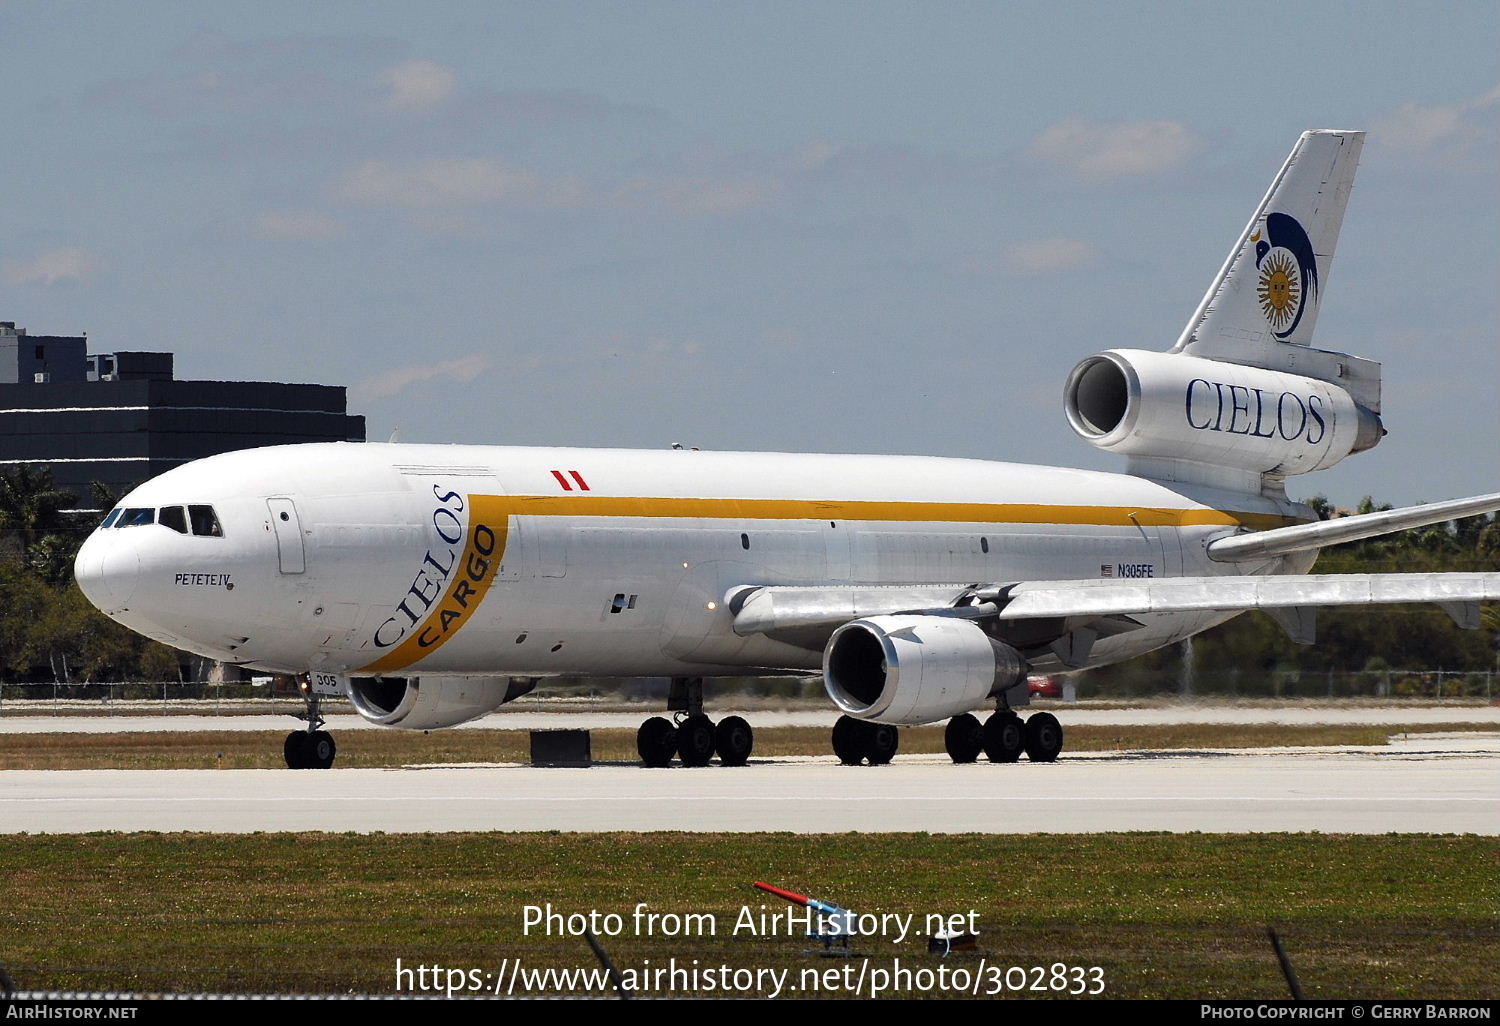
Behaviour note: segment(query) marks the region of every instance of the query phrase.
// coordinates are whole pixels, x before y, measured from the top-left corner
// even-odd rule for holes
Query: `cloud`
[[[381,79],[392,88],[386,102],[387,109],[415,111],[431,108],[449,99],[455,93],[456,79],[452,70],[447,66],[425,59],[407,60],[387,70]]]
[[[980,277],[994,277],[1002,275],[1034,275],[1066,272],[1089,265],[1098,258],[1097,248],[1091,243],[1081,240],[1058,236],[1048,238],[1022,241],[1006,246],[1001,252],[976,254],[957,262],[956,268],[959,273]]]
[[[584,199],[583,184],[574,176],[566,175],[549,178],[512,166],[497,158],[429,158],[403,167],[378,159],[367,161],[346,176],[341,190],[345,198],[360,202],[420,207],[492,202],[526,202],[549,206],[579,205]]]
[[[1080,180],[1097,182],[1126,177],[1155,174],[1183,164],[1199,146],[1198,137],[1182,123],[1167,121],[1144,121],[1109,124],[1091,122],[1080,118],[1071,118],[1045,129],[1027,151],[1030,156],[1064,167]]]
[[[1462,103],[1446,105],[1425,105],[1414,102],[1405,103],[1388,115],[1374,122],[1371,128],[1372,138],[1390,149],[1419,154],[1440,151],[1460,151],[1491,131],[1492,109],[1500,105],[1500,85],[1486,93]]]
[[[1086,241],[1062,237],[1054,237],[1014,243],[1005,250],[1005,266],[1012,273],[1025,275],[1055,273],[1077,269],[1093,262],[1097,256],[1096,248]]]
[[[82,248],[70,247],[47,251],[29,260],[8,259],[0,262],[0,277],[7,285],[18,286],[37,284],[51,286],[60,282],[90,280],[99,268],[98,260]]]
[[[440,378],[460,382],[471,382],[491,366],[490,358],[480,354],[471,355],[443,362],[415,364],[390,370],[364,379],[350,387],[350,400],[363,403],[372,402],[398,394],[414,384]]]
[[[613,195],[614,202],[621,206],[651,206],[688,214],[727,214],[768,204],[780,194],[781,186],[777,180],[748,178],[726,179],[709,177],[669,176],[664,178],[646,177],[635,179],[618,188]]]
[[[841,153],[842,147],[829,141],[819,139],[811,142],[804,146],[794,159],[795,164],[802,169],[811,170],[822,168]]]
[[[553,208],[651,208],[692,215],[723,215],[769,204],[781,194],[782,184],[773,178],[666,175],[637,177],[616,186],[593,187],[576,174],[543,175],[496,158],[433,157],[403,166],[376,159],[367,161],[346,175],[339,191],[344,198],[356,202],[426,208],[493,203],[512,203]]]
[[[342,223],[330,217],[312,212],[283,210],[263,212],[257,219],[252,229],[252,236],[259,239],[273,239],[320,240],[334,238],[343,234],[344,228]]]

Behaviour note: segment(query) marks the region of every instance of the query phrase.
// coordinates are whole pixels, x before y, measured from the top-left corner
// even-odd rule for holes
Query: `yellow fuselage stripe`
[[[532,495],[509,497],[512,514],[530,516],[556,516],[773,520],[836,520],[880,522],[1007,524],[1011,523],[1108,526],[1241,526],[1265,529],[1301,521],[1275,514],[1128,506],[1089,506],[865,500],[625,497],[582,495]]]

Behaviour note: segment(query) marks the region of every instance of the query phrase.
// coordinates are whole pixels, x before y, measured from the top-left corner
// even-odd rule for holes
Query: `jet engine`
[[[1121,455],[1182,460],[1261,473],[1300,474],[1332,466],[1351,454],[1373,448],[1384,432],[1378,415],[1360,404],[1341,386],[1317,378],[1177,354],[1112,349],[1085,359],[1071,372],[1064,390],[1067,416],[1075,432],[1095,446]]]
[[[355,709],[365,720],[384,726],[418,730],[427,730],[448,727],[484,716],[516,696],[516,685],[506,678],[465,678],[461,677],[397,678],[355,677],[350,681],[350,698]]]
[[[1017,651],[991,638],[973,621],[947,616],[871,616],[844,624],[834,632],[826,647],[823,661],[825,688],[836,705],[847,714],[860,719],[893,724],[917,724],[935,721],[970,711],[995,694],[1024,681],[1025,664]]]

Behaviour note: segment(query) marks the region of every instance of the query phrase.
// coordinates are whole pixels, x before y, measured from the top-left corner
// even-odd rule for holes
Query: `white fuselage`
[[[154,510],[191,504],[211,505],[222,528],[213,537],[182,532],[156,522],[97,530],[77,559],[78,580],[93,601],[122,624],[181,649],[274,672],[322,670],[351,674],[708,675],[818,668],[822,653],[806,643],[735,634],[726,593],[742,585],[965,584],[1114,577],[1306,572],[1310,558],[1227,566],[1206,559],[1205,542],[1240,529],[1277,526],[1312,517],[1306,508],[1284,500],[1168,485],[1139,477],[971,460],[926,457],[332,443],[257,449],[211,457],[163,474],[133,491],[120,506]],[[1230,611],[1143,615],[1144,628],[1098,642],[1089,664],[1115,662],[1181,639],[1229,617]]]

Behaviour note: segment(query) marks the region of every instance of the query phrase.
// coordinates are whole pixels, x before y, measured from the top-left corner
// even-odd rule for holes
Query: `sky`
[[[1386,439],[1374,450],[1288,484],[1292,496],[1411,503],[1493,491],[1500,483],[1500,131],[1500,5],[1462,0],[1433,9],[1405,2],[1258,5],[1185,3],[481,2],[377,3],[0,2],[5,87],[0,106],[0,316],[38,334],[90,334],[90,351],[173,350],[179,378],[305,381],[346,386],[372,440],[845,452],[919,453],[1123,470],[1070,431],[1061,386],[1075,363],[1105,348],[1169,349],[1301,130],[1323,127],[1370,131],[1319,317],[1316,344],[1383,363]]]

